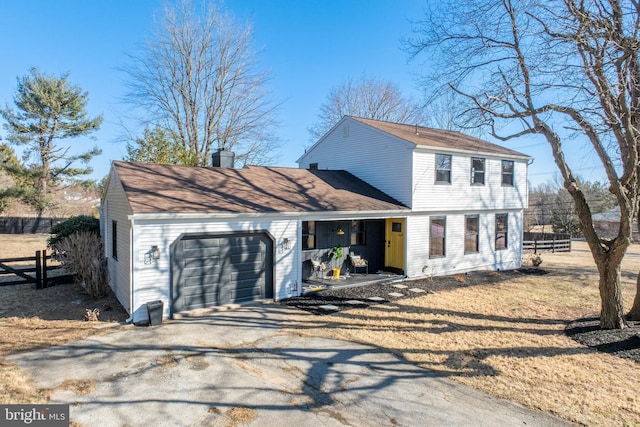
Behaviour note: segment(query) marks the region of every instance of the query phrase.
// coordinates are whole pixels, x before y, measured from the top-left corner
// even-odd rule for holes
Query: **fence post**
[[[36,251],[35,256],[35,260],[36,266],[35,270],[36,276],[36,289],[42,289],[43,287],[42,277],[41,256],[41,251]]]
[[[48,287],[47,268],[47,252],[46,250],[47,249],[43,250],[42,263],[42,267],[43,275],[42,273],[43,279],[42,277],[43,282],[43,286],[44,288]]]

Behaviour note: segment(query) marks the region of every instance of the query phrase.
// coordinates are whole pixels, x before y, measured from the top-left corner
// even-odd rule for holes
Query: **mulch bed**
[[[386,304],[395,300],[418,297],[436,292],[471,286],[495,283],[525,274],[539,275],[548,274],[545,270],[537,268],[522,268],[515,270],[498,272],[490,271],[482,271],[446,276],[442,276],[425,279],[376,284],[324,290],[306,293],[301,296],[280,300],[282,304],[310,312],[316,315],[329,315],[343,310],[355,308],[364,308],[376,304]],[[333,305],[338,309],[328,310],[320,307],[324,305]],[[408,288],[398,288],[393,285],[404,285]],[[389,296],[390,293],[403,294],[400,296]],[[419,289],[425,292],[416,292],[409,289]],[[369,300],[376,297],[383,300]],[[356,303],[352,301],[360,301],[363,303]]]
[[[566,334],[573,339],[581,344],[589,347],[601,352],[609,353],[616,356],[631,359],[640,364],[640,321],[627,321],[628,327],[621,330],[607,330],[599,328],[599,318],[594,317],[577,320],[568,324],[565,330]]]

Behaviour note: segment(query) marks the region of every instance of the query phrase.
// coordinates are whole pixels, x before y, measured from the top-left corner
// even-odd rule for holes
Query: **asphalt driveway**
[[[349,342],[320,338],[311,338],[283,332],[282,327],[293,327],[289,316],[295,309],[275,304],[264,304],[222,312],[209,317],[175,321],[152,327],[127,327],[118,332],[58,347],[11,356],[9,360],[15,361],[36,380],[38,386],[51,388],[88,381],[93,391],[83,394],[60,388],[53,392],[51,403],[70,403],[71,419],[85,426],[227,426],[241,425],[264,426],[517,426],[564,426],[569,425],[546,414],[529,410],[439,377],[378,349]]]

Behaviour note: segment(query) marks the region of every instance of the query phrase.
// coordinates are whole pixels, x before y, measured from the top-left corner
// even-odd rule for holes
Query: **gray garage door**
[[[265,234],[261,233],[239,234],[184,236],[174,246],[172,252],[172,313],[176,312],[225,304],[250,302],[257,299],[273,298],[272,257],[272,240]]]

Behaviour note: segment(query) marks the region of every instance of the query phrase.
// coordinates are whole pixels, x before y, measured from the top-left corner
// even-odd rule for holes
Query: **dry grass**
[[[229,409],[226,413],[227,421],[225,425],[229,427],[234,427],[238,425],[245,425],[255,420],[257,417],[256,411],[252,409],[244,407],[235,407]]]
[[[551,413],[570,421],[591,426],[627,426],[640,425],[640,397],[636,394],[640,372],[640,364],[610,355],[596,352],[575,342],[563,333],[566,323],[581,317],[598,314],[599,306],[596,270],[585,244],[577,243],[572,254],[544,254],[542,267],[551,273],[545,276],[525,276],[491,285],[465,286],[423,297],[398,301],[393,309],[373,307],[348,311],[320,318],[324,327],[309,329],[309,333],[366,343],[395,352],[417,365],[433,370],[456,381],[529,407]],[[640,246],[633,246],[623,265],[624,294],[628,306],[635,293],[635,279],[640,267]]]
[[[316,317],[306,332],[369,344],[392,351],[421,366],[496,396],[551,413],[577,423],[593,426],[640,426],[640,398],[637,393],[640,364],[603,353],[596,353],[565,336],[563,332],[566,323],[580,317],[597,314],[599,307],[596,271],[585,243],[576,243],[572,254],[544,254],[542,267],[551,273],[545,276],[525,276],[491,285],[474,285],[471,280],[459,280],[460,287],[451,291],[441,291],[422,297],[397,301],[396,304],[342,312],[331,316]],[[0,403],[45,403],[51,391],[36,388],[15,365],[6,363],[1,359],[7,354],[55,345],[83,338],[97,332],[91,323],[69,318],[70,305],[59,304],[69,299],[73,288],[61,286],[41,291],[16,290],[12,293],[0,287],[3,304],[0,310]],[[634,245],[623,263],[624,295],[628,306],[635,293],[635,280],[640,267],[640,245]],[[35,251],[26,239],[34,236],[20,236],[7,246],[5,236],[0,236],[1,256],[25,256],[20,251]],[[230,424],[248,422],[253,415],[239,408],[229,414]],[[89,384],[61,384],[80,393],[91,389]],[[18,314],[8,314],[5,302]],[[78,304],[80,316],[87,307]],[[157,362],[172,363],[171,357]]]
[[[26,234],[22,235],[18,234],[0,234],[0,258],[9,258],[34,256],[35,251],[47,249],[46,245],[47,239],[51,236],[48,234]]]
[[[36,388],[27,376],[13,363],[5,362],[4,357],[10,354],[58,345],[82,339],[98,333],[106,333],[110,329],[95,329],[96,323],[83,321],[87,309],[99,307],[101,312],[100,319],[104,322],[124,320],[126,314],[112,298],[94,300],[88,297],[79,285],[69,284],[38,290],[31,285],[20,285],[0,287],[0,372],[0,404],[13,403],[44,403],[48,401],[51,390]],[[1,258],[32,256],[36,250],[43,250],[46,246],[47,233],[37,235],[0,235]],[[79,393],[87,392],[89,385],[65,382],[59,386]]]

